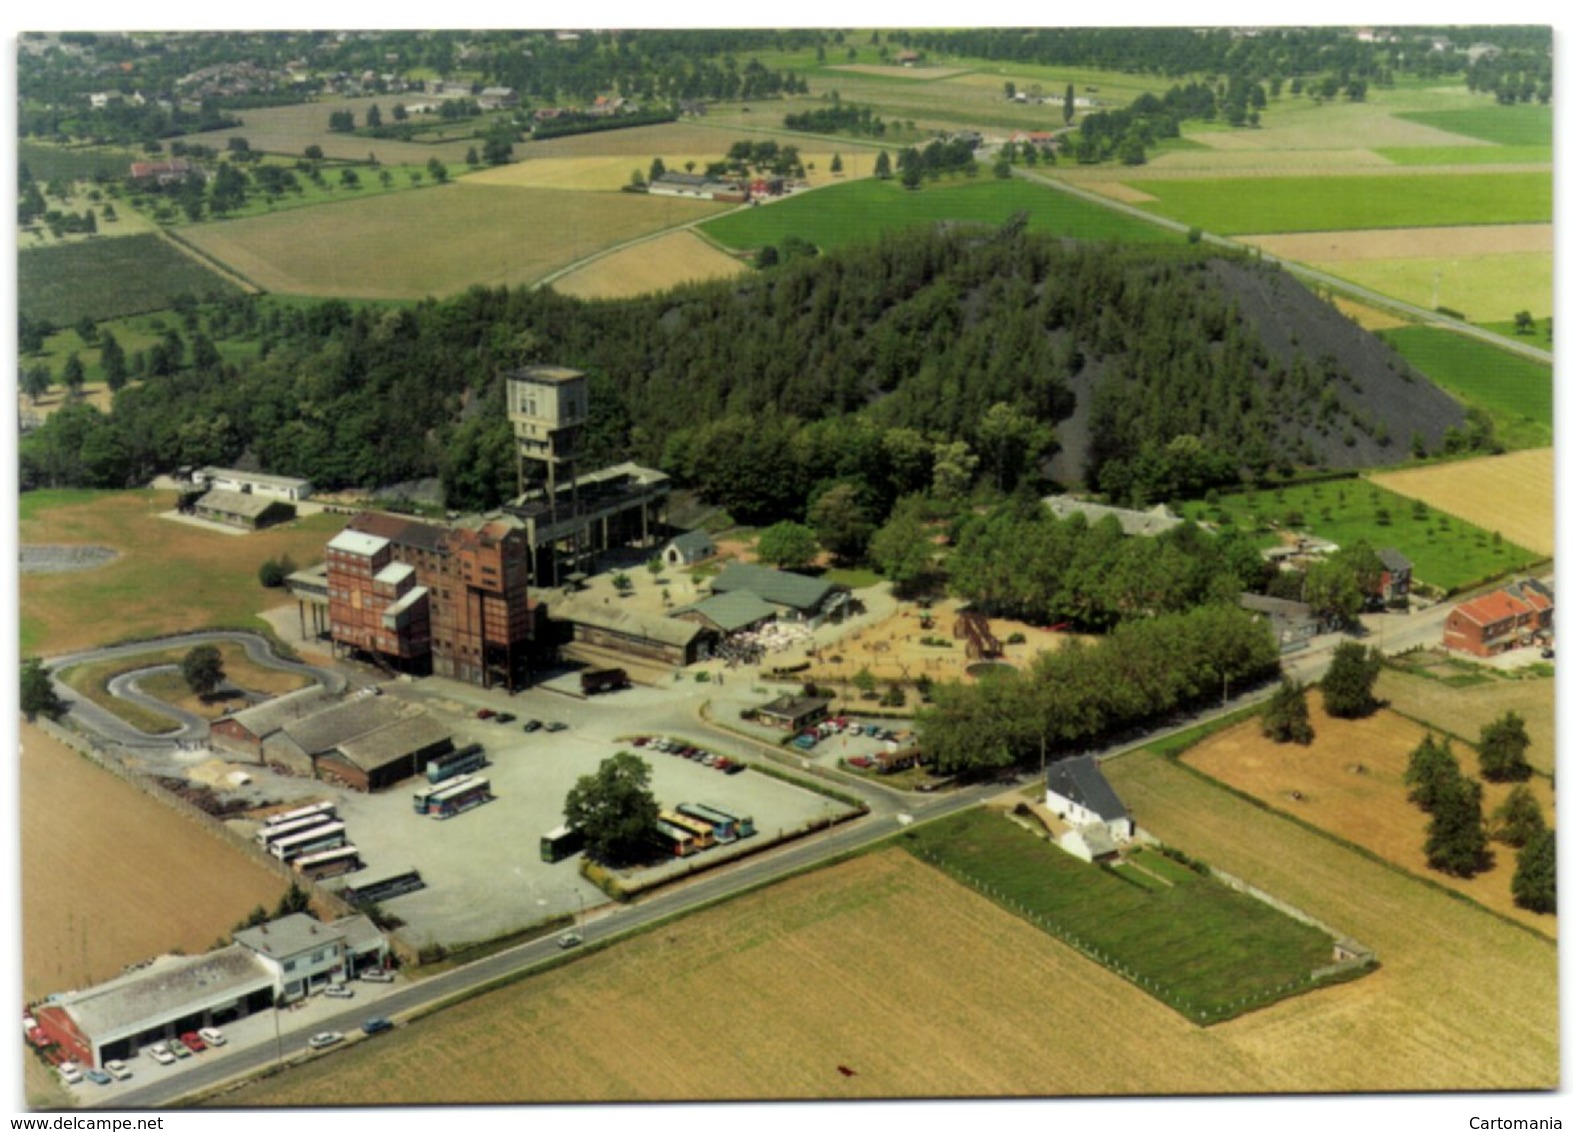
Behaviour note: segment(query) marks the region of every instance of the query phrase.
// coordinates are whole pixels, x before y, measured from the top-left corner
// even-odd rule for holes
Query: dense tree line
[[[832,105],[788,114],[782,120],[787,129],[821,134],[844,133],[856,136],[883,137],[887,128],[883,120],[875,115],[871,107],[854,105],[836,100]]]
[[[589,459],[635,458],[667,468],[746,520],[803,519],[816,494],[839,481],[854,482],[876,527],[899,496],[934,487],[954,499],[980,481],[1004,491],[1044,486],[1043,460],[1077,400],[1070,383],[1095,373],[1087,481],[1116,498],[1152,500],[1237,481],[1242,471],[1317,461],[1295,419],[1347,421],[1342,379],[1333,385],[1286,377],[1301,370],[1270,357],[1201,248],[1076,244],[1030,235],[1013,223],[1000,230],[909,231],[758,274],[625,301],[588,303],[545,292],[473,289],[447,301],[383,311],[332,300],[302,307],[244,302],[209,310],[205,329],[192,317],[126,359],[132,380],[103,422],[52,421],[23,440],[23,483],[142,482],[161,469],[254,456],[266,470],[309,477],[324,487],[379,485],[439,473],[460,430],[483,451],[501,447],[486,439],[505,427],[500,374],[510,366],[549,361],[585,369],[593,380]],[[473,506],[486,494],[470,472],[449,484],[454,505]],[[113,436],[91,470],[81,460],[82,429]],[[498,468],[497,482],[511,491],[512,472]],[[231,338],[221,362],[215,338]]]
[[[1278,651],[1269,629],[1242,610],[1220,605],[1126,622],[1095,646],[1078,645],[1040,655],[1027,673],[993,676],[975,684],[947,683],[933,687],[933,706],[918,716],[923,745],[939,774],[959,773],[1013,765],[1037,767],[1042,760],[1074,752],[1110,734],[1165,718],[1177,711],[1218,702],[1228,689],[1238,690],[1278,671]]]

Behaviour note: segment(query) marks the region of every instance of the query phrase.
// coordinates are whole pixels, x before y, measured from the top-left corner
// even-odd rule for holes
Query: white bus
[[[341,875],[359,869],[361,865],[358,848],[351,844],[297,857],[290,865],[300,875],[309,879],[317,879]]]
[[[291,836],[275,842],[269,847],[269,851],[282,861],[289,862],[301,856],[344,845],[347,840],[344,822],[333,822]]]
[[[336,817],[336,803],[329,801],[323,801],[270,816],[263,821],[264,827],[271,827],[319,815],[332,819]]]
[[[257,832],[256,839],[266,849],[280,840],[330,823],[335,820],[332,816],[319,814],[272,826],[265,826]]]

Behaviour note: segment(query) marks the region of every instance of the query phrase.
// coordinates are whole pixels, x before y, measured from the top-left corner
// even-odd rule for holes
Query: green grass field
[[[1364,540],[1374,549],[1395,548],[1412,560],[1415,579],[1450,591],[1536,558],[1534,553],[1505,540],[1499,542],[1479,527],[1434,509],[1428,509],[1367,481],[1350,479],[1231,494],[1220,499],[1216,506],[1203,508],[1208,519],[1224,515],[1263,548],[1280,544],[1278,533],[1269,523],[1322,537],[1344,547]]]
[[[1465,109],[1431,110],[1400,113],[1398,117],[1450,132],[1505,146],[1541,146],[1549,148],[1552,142],[1553,119],[1551,106],[1527,105],[1501,106],[1493,102]]]
[[[1302,177],[1174,180],[1142,180],[1141,189],[1159,199],[1141,208],[1223,235],[1477,224],[1543,223],[1551,220],[1551,175],[1546,173]]]
[[[906,190],[894,181],[862,180],[821,189],[771,205],[723,217],[702,226],[704,233],[722,244],[736,248],[758,248],[796,235],[826,250],[877,238],[881,233],[945,221],[977,222],[998,225],[1020,210],[1030,213],[1029,230],[1083,239],[1176,242],[1184,237],[1021,179],[1006,181],[982,177],[930,183],[918,190]]]
[[[1408,327],[1380,332],[1411,364],[1464,402],[1481,407],[1492,414],[1502,443],[1514,449],[1544,447],[1552,444],[1553,382],[1551,368],[1446,330],[1427,327]]]
[[[973,809],[918,828],[904,842],[917,856],[985,887],[982,891],[1015,912],[1058,925],[1057,933],[1196,1022],[1217,1022],[1308,988],[1310,972],[1332,962],[1332,940],[1328,935],[1191,870],[1157,864],[1150,875],[1126,881],[1117,871],[1083,863],[990,810]]]
[[[1382,147],[1374,151],[1396,164],[1418,166],[1433,165],[1475,165],[1550,164],[1553,157],[1553,148],[1548,145],[1517,145],[1511,146],[1409,147]]]
[[[62,325],[73,324],[85,315],[97,321],[167,308],[176,296],[187,292],[200,298],[237,293],[234,285],[157,236],[153,234],[104,239],[21,252],[16,258],[20,314]]]
[[[106,148],[80,149],[20,140],[17,149],[18,163],[25,165],[35,181],[46,182],[53,179],[79,179],[90,178],[100,173],[117,178],[126,176],[130,163],[144,158],[130,149]]]

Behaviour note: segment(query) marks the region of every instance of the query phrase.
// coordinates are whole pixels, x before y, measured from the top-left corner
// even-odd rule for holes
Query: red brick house
[[[1484,657],[1546,639],[1552,631],[1554,596],[1550,589],[1534,579],[1525,579],[1458,605],[1448,614],[1443,631],[1443,647]]]

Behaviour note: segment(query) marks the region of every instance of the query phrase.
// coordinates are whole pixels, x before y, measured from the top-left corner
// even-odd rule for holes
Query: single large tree
[[[181,663],[181,674],[191,691],[199,697],[205,698],[213,694],[225,679],[222,657],[217,646],[204,644],[195,646],[187,652]]]
[[[1540,913],[1554,913],[1556,909],[1556,868],[1554,831],[1546,829],[1535,835],[1519,853],[1517,865],[1511,884],[1514,902],[1521,907]]]
[[[842,482],[829,488],[819,495],[809,507],[808,517],[819,542],[841,562],[857,562],[864,557],[874,529],[854,483]]]
[[[923,589],[935,573],[935,555],[934,534],[925,526],[924,515],[925,504],[921,496],[912,495],[899,500],[886,523],[874,535],[869,546],[871,558],[893,585],[898,596],[907,597]]]
[[[1269,702],[1262,718],[1262,733],[1280,743],[1292,742],[1307,746],[1315,736],[1310,720],[1305,686],[1291,677],[1286,677]]]
[[[581,776],[565,798],[564,813],[567,824],[583,832],[587,853],[597,860],[613,863],[635,859],[645,851],[654,833],[659,814],[659,806],[650,787],[651,768],[643,759],[623,750],[603,760],[595,774]]]
[[[21,670],[20,693],[20,707],[26,719],[31,723],[39,714],[55,720],[64,712],[64,706],[55,691],[48,670],[39,659],[33,658],[24,662]]]
[[[1460,767],[1451,749],[1451,741],[1445,737],[1440,744],[1429,731],[1411,754],[1403,779],[1404,784],[1409,788],[1408,798],[1426,812],[1433,812],[1439,798],[1448,785],[1461,777]]]
[[[1491,782],[1526,781],[1533,771],[1524,756],[1530,742],[1523,718],[1510,709],[1495,720],[1482,727],[1478,746],[1482,776]]]
[[[1490,860],[1481,806],[1482,788],[1475,780],[1460,776],[1444,783],[1434,800],[1425,846],[1426,857],[1430,866],[1450,875],[1467,878],[1489,866]]]
[[[1508,796],[1493,813],[1495,839],[1516,848],[1523,848],[1536,835],[1547,827],[1539,804],[1527,786],[1518,783],[1510,792]]]
[[[787,519],[767,527],[760,535],[755,549],[760,561],[786,569],[797,569],[810,565],[820,550],[813,529]]]
[[[1329,715],[1339,718],[1360,718],[1370,714],[1379,705],[1372,691],[1381,668],[1381,656],[1379,652],[1351,641],[1344,641],[1335,650],[1333,660],[1321,683],[1324,707]]]

